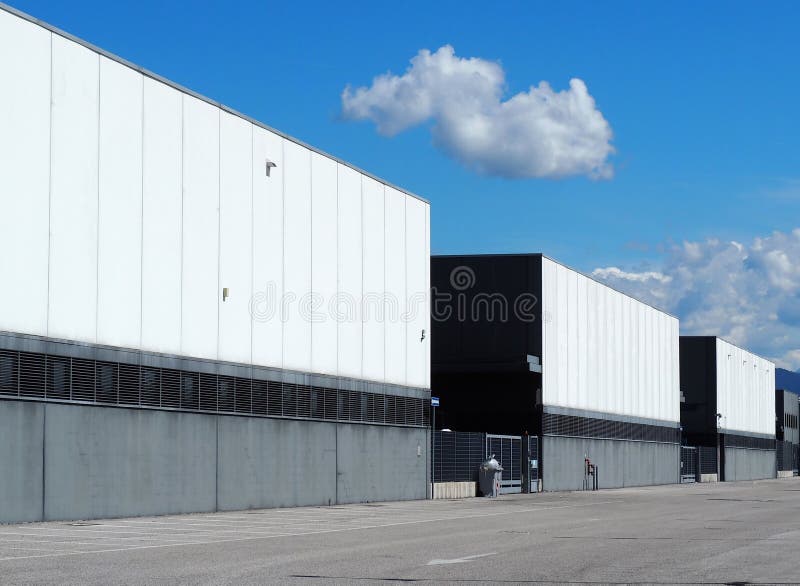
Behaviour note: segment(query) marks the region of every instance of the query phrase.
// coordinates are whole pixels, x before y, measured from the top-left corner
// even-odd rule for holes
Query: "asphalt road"
[[[731,584],[738,583],[800,584],[800,478],[753,482],[636,488],[583,493],[559,493],[454,501],[423,501],[107,520],[82,523],[52,523],[0,526],[0,583],[19,583],[206,583],[357,584],[410,582],[562,584],[673,583]]]

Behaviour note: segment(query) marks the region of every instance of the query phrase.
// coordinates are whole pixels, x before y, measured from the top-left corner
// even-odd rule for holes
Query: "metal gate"
[[[486,454],[487,458],[494,455],[503,468],[500,494],[517,493],[522,492],[522,476],[521,472],[522,456],[522,438],[518,436],[494,435],[486,434]]]
[[[681,446],[680,473],[680,483],[689,483],[696,482],[698,478],[698,451],[697,447],[687,446]]]
[[[528,436],[528,456],[526,464],[527,464],[528,478],[528,493],[534,493],[539,491],[539,484],[541,465],[539,454],[539,438],[535,436]]]

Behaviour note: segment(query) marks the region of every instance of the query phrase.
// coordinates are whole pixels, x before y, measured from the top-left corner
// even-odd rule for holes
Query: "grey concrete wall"
[[[427,494],[428,473],[427,456],[429,438],[427,430],[416,428],[379,427],[350,424],[339,424],[337,434],[337,494],[339,503],[424,499]]]
[[[679,445],[644,442],[543,436],[542,441],[542,479],[543,489],[547,491],[572,490],[579,490],[583,489],[584,471],[584,458],[587,454],[591,461],[598,466],[600,488],[612,488],[677,483],[679,479]]]
[[[308,505],[336,504],[336,423],[331,423],[225,416],[219,416],[219,457],[218,506],[220,510],[230,510]]]
[[[429,435],[426,429],[200,414],[97,406],[0,400],[0,522],[82,519],[208,511],[426,498],[429,490]]]
[[[215,510],[216,457],[215,416],[185,413],[58,404],[47,404],[45,426],[45,520],[79,519],[208,511]]]
[[[43,431],[45,410],[43,404],[19,402],[0,403],[0,522],[37,521],[42,519],[43,502],[43,462],[44,458]]]
[[[776,478],[776,451],[725,447],[725,460],[724,481],[752,480],[770,478]]]

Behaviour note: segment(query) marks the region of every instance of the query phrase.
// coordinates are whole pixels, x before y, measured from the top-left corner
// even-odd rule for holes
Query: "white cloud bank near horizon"
[[[592,276],[677,316],[681,319],[681,333],[687,335],[718,335],[774,361],[780,367],[795,371],[800,369],[800,227],[789,233],[776,231],[768,236],[757,238],[749,245],[712,239],[700,242],[683,242],[668,249],[660,266],[640,271],[626,271],[616,267],[596,268]]]
[[[508,178],[557,178],[582,175],[595,179],[612,178],[613,168],[608,159],[614,152],[611,127],[597,107],[584,82],[576,78],[570,80],[569,89],[554,91],[546,81],[504,100],[505,72],[499,63],[479,58],[460,58],[449,44],[432,53],[426,49],[419,51],[403,75],[384,74],[375,77],[369,87],[345,88],[341,96],[343,117],[348,120],[369,120],[375,124],[380,135],[391,136],[432,120],[433,143],[468,168],[480,174]]]

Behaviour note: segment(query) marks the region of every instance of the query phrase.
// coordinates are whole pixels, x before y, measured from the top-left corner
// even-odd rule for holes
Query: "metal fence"
[[[682,445],[681,450],[680,473],[680,480],[682,483],[691,482],[700,482],[702,475],[717,474],[717,448],[708,446],[690,446]]]
[[[452,432],[434,431],[432,435],[433,443],[433,475],[434,482],[466,482],[478,480],[478,469],[486,456],[486,434],[477,432]]]
[[[527,468],[528,480],[528,492],[533,493],[539,491],[539,484],[541,465],[539,450],[539,438],[536,436],[528,436],[528,464]]]
[[[776,455],[777,469],[780,471],[798,471],[798,459],[800,456],[800,450],[798,449],[798,445],[791,442],[781,441],[776,441]]]
[[[691,446],[681,446],[680,477],[681,483],[696,482],[699,478],[698,448]]]
[[[703,475],[710,474],[718,474],[718,466],[717,459],[718,455],[716,447],[702,446],[698,446],[698,466],[699,474]]]
[[[532,437],[496,435],[479,432],[452,432],[439,430],[432,433],[433,450],[432,475],[434,482],[476,482],[478,478],[478,469],[485,459],[494,455],[503,467],[501,493],[519,492],[538,492],[541,464],[539,453],[539,437]]]
[[[516,436],[486,434],[486,458],[494,456],[503,468],[500,486],[500,494],[519,493],[523,491],[523,477],[522,472],[523,464],[522,437]]]
[[[408,397],[206,373],[37,353],[0,350],[0,396],[28,399],[202,412],[360,422],[422,427],[429,424],[428,402],[422,398]]]

